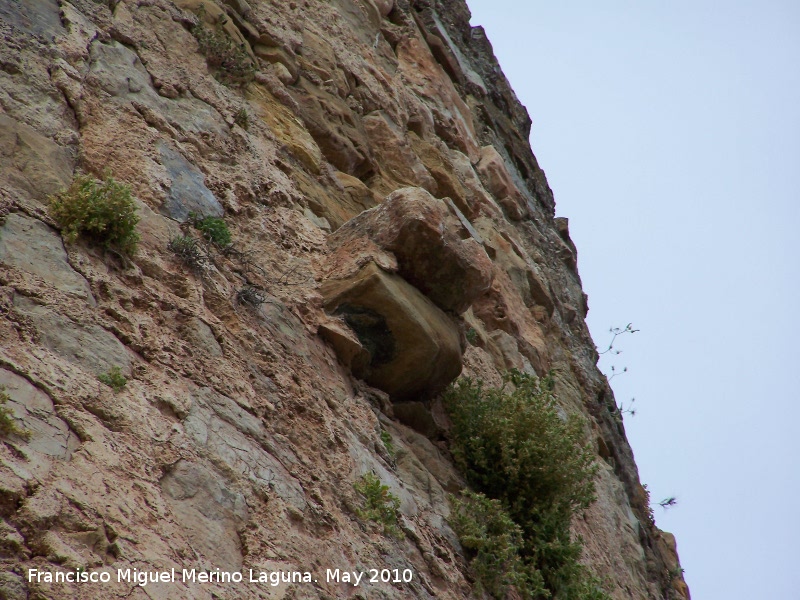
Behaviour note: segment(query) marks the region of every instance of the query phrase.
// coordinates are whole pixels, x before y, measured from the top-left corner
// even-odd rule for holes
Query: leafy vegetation
[[[391,535],[397,537],[403,537],[398,525],[398,511],[400,504],[399,498],[390,492],[390,488],[382,483],[380,479],[373,473],[366,473],[354,484],[354,488],[363,498],[363,506],[355,512],[360,518],[378,523],[382,526],[384,534]]]
[[[647,511],[646,515],[647,525],[651,528],[655,528],[655,518],[654,511],[651,505],[651,498],[650,491],[647,484],[642,484],[642,489],[644,493],[646,510]]]
[[[382,442],[390,458],[394,459],[396,454],[396,450],[393,443],[391,434],[387,431],[381,428],[380,437]]]
[[[97,377],[100,382],[112,388],[116,392],[122,391],[127,383],[127,378],[123,375],[119,366],[113,366],[108,372]]]
[[[189,219],[195,228],[200,231],[204,238],[222,248],[232,245],[232,236],[226,222],[221,218],[210,216],[202,217],[190,212]]]
[[[666,598],[668,600],[676,596],[674,584],[678,581],[683,580],[685,569],[679,566],[677,566],[667,571],[666,592]]]
[[[519,526],[512,520],[499,501],[488,498],[483,494],[465,491],[460,498],[452,497],[453,510],[450,521],[464,548],[473,554],[470,566],[475,576],[478,592],[485,591],[496,598],[505,598],[510,587],[531,592],[538,583],[541,592],[541,581],[531,582],[520,555],[523,539],[523,533]]]
[[[6,405],[10,398],[4,388],[0,386],[0,437],[18,436],[24,439],[29,439],[32,433],[26,429],[20,427],[17,424],[12,411]]]
[[[502,559],[508,567],[504,576],[481,582],[488,589],[497,591],[499,585],[514,585],[521,597],[590,600],[607,598],[594,577],[578,561],[582,551],[581,543],[570,538],[570,524],[572,516],[583,511],[594,501],[594,479],[597,470],[592,449],[584,443],[583,424],[577,416],[563,417],[552,393],[552,377],[538,378],[512,370],[501,388],[485,388],[481,382],[463,379],[446,391],[443,398],[452,422],[451,449],[456,462],[473,488],[485,498],[473,497],[470,504],[456,512],[456,526],[469,534],[464,547],[472,545],[474,569],[478,578],[488,570],[483,565],[488,559],[479,557],[482,548],[501,547],[506,556],[514,546],[520,563]],[[470,510],[472,515],[491,515],[500,534],[488,530],[482,538],[468,527]],[[517,544],[506,517],[519,528],[522,536]]]
[[[84,236],[122,253],[130,255],[134,253],[139,240],[136,228],[139,219],[136,206],[128,186],[117,182],[109,174],[101,184],[89,175],[77,175],[68,188],[51,197],[49,207],[51,216],[61,225],[64,238],[72,243],[80,236]]]
[[[234,122],[244,130],[249,130],[249,115],[246,108],[242,107],[234,116]]]
[[[201,53],[205,56],[208,66],[216,70],[215,76],[221,83],[244,85],[253,80],[255,76],[255,67],[248,52],[240,45],[235,44],[223,29],[224,22],[220,21],[214,29],[202,23],[203,14],[201,14],[199,23],[193,28],[192,32],[198,43]]]

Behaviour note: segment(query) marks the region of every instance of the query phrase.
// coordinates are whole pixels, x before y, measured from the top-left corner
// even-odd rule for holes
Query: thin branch
[[[623,374],[627,373],[628,369],[627,366],[622,369],[622,371],[617,372],[614,365],[612,365],[611,368],[612,375],[608,378],[609,383],[612,380],[616,377]]]
[[[632,323],[628,323],[624,328],[610,328],[609,331],[613,336],[608,346],[605,350],[601,351],[598,348],[598,354],[602,355],[607,353],[611,353],[617,355],[623,351],[614,349],[614,344],[618,336],[628,333],[632,334],[641,331],[632,327]]]

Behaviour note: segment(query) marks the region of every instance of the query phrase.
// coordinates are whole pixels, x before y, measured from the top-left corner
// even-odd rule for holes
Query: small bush
[[[208,258],[204,251],[200,247],[195,239],[190,236],[178,236],[171,239],[168,245],[168,249],[188,267],[193,271],[201,274],[208,265]]]
[[[535,597],[545,594],[541,578],[531,577],[519,554],[523,541],[522,530],[510,517],[499,501],[488,498],[483,494],[465,491],[460,499],[451,497],[453,508],[449,521],[464,547],[471,556],[470,567],[475,577],[479,594],[484,590],[495,598],[505,598],[511,586],[526,597]]]
[[[201,53],[205,56],[208,66],[216,70],[216,77],[221,83],[244,85],[252,81],[255,76],[255,68],[247,51],[242,47],[236,45],[224,31],[220,25],[215,28],[208,27],[201,22],[193,28],[192,32],[198,43]]]
[[[469,329],[466,333],[466,338],[469,344],[474,346],[476,344],[478,335],[477,336],[477,331],[473,328],[469,328]]]
[[[239,125],[242,129],[247,130],[249,129],[249,115],[246,109],[243,106],[234,116],[234,120],[235,124]]]
[[[116,392],[122,391],[127,383],[127,378],[123,375],[119,366],[113,366],[108,372],[97,377],[99,381],[112,388]]]
[[[656,527],[655,520],[655,516],[654,511],[651,505],[651,496],[647,484],[643,484],[642,487],[644,493],[645,499],[646,514],[645,516],[647,525],[652,529]]]
[[[394,459],[396,454],[396,450],[393,443],[391,435],[387,430],[381,429],[380,436],[382,442],[387,452],[392,459]]]
[[[61,225],[64,238],[70,242],[74,242],[78,236],[82,235],[99,242],[108,247],[129,255],[134,253],[139,240],[136,228],[139,218],[136,212],[136,206],[128,186],[117,182],[109,174],[101,184],[89,175],[79,175],[74,178],[70,187],[50,198],[50,214]]]
[[[384,534],[391,535],[397,537],[402,537],[402,533],[398,527],[398,510],[401,502],[395,495],[390,492],[390,488],[382,483],[380,479],[372,473],[366,473],[354,485],[355,491],[362,495],[364,501],[362,507],[355,512],[362,519],[373,521],[382,525]]]
[[[473,485],[495,498],[508,497],[509,501],[536,497],[537,504],[560,513],[569,514],[589,506],[594,500],[594,453],[589,445],[584,443],[583,423],[574,415],[563,421],[552,392],[553,381],[549,378],[538,378],[512,370],[505,378],[506,385],[498,389],[485,389],[481,383],[463,379],[445,393],[444,400],[454,425],[452,450],[457,462]]]
[[[203,217],[190,213],[189,218],[194,227],[201,232],[204,238],[222,248],[230,246],[232,242],[232,236],[226,222],[221,218],[211,216]]]
[[[29,439],[32,432],[18,426],[15,419],[12,410],[6,406],[9,399],[10,399],[4,388],[0,387],[0,437],[18,436],[24,439]]]
[[[582,546],[570,538],[570,523],[573,515],[583,511],[594,501],[594,479],[597,469],[591,447],[584,443],[583,424],[575,415],[563,420],[552,393],[553,382],[550,377],[538,378],[511,370],[502,388],[484,388],[481,382],[463,379],[446,391],[443,398],[452,422],[451,449],[456,462],[473,488],[499,503],[508,516],[522,531],[522,541],[517,552],[524,566],[526,587],[518,590],[523,597],[554,597],[586,600],[605,597],[595,580],[579,562]],[[541,583],[547,595],[538,592]]]

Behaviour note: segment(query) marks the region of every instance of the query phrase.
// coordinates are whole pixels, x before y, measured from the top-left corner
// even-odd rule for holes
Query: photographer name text
[[[134,568],[117,569],[115,576],[112,571],[79,569],[68,571],[51,571],[32,568],[27,570],[28,583],[79,584],[104,584],[113,582],[134,584],[144,588],[147,584],[164,583],[228,584],[251,583],[273,586],[288,584],[317,583],[320,579],[308,571],[295,571],[285,570],[263,571],[251,569],[244,571],[233,571],[194,569],[142,570]],[[369,569],[362,571],[337,569],[325,569],[323,581],[350,584],[356,587],[366,583],[410,583],[413,579],[413,572],[409,569]]]

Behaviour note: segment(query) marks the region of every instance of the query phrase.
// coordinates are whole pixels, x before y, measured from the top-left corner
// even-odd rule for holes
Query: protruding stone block
[[[407,400],[420,398],[435,394],[458,376],[461,370],[461,352],[458,331],[452,320],[416,289],[398,276],[384,271],[372,262],[349,278],[325,282],[321,289],[327,312],[340,317],[355,333],[361,345],[369,355],[369,362],[360,369],[358,364],[353,364],[355,374],[374,386],[389,393],[393,400]],[[344,363],[353,358],[348,350],[341,358]],[[340,356],[342,344],[332,343]]]
[[[330,243],[337,248],[353,244],[365,237],[396,256],[400,275],[444,310],[461,313],[468,309],[474,300],[490,288],[493,277],[492,264],[480,243],[471,235],[444,201],[435,198],[421,188],[403,188],[389,195],[383,203],[345,223],[331,238]]]

